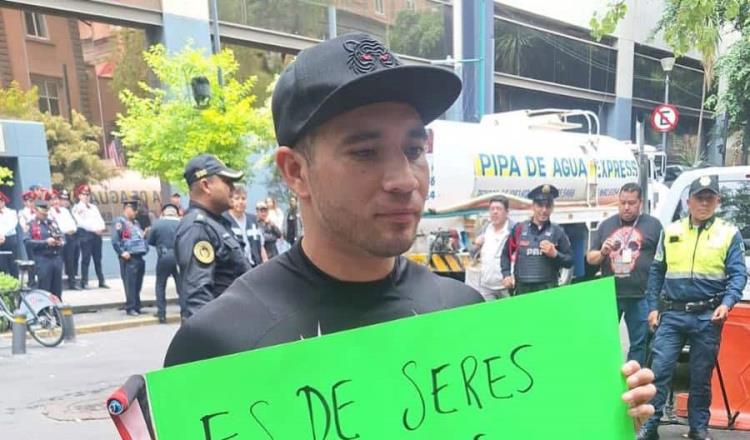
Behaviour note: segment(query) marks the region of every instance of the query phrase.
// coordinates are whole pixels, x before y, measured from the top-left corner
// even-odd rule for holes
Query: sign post
[[[679,112],[675,106],[668,104],[663,104],[656,107],[652,112],[650,118],[652,128],[658,132],[665,133],[673,131],[677,126],[679,119]]]

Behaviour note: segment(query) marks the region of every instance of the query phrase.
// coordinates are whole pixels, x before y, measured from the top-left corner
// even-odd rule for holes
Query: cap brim
[[[691,197],[695,195],[699,194],[703,192],[710,192],[717,195],[721,195],[717,189],[713,188],[702,188],[695,191],[690,192],[689,196]]]
[[[334,117],[362,106],[383,102],[401,102],[411,105],[419,114],[425,124],[434,120],[447,111],[461,93],[461,81],[452,71],[432,66],[421,66],[411,65],[379,70],[361,76],[339,87],[326,97],[316,110],[310,116],[299,132],[303,134],[321,125]]]
[[[222,177],[225,177],[235,181],[240,179],[244,176],[244,172],[243,171],[239,171],[228,169],[226,169],[219,172],[215,174]]]

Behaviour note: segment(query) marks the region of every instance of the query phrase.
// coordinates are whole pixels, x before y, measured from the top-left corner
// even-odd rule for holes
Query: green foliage
[[[718,108],[727,114],[729,119],[730,130],[741,130],[750,120],[750,61],[750,40],[744,38],[734,44],[726,54],[717,62],[717,72],[726,78],[726,91],[718,96]]]
[[[394,52],[430,59],[437,59],[444,57],[444,51],[441,46],[444,34],[443,17],[439,10],[425,10],[419,11],[403,10],[398,13],[393,27],[388,32],[388,43]]]
[[[76,185],[83,182],[94,183],[112,176],[116,171],[108,169],[100,159],[98,154],[100,146],[96,138],[101,134],[100,128],[89,124],[85,117],[73,110],[72,117],[72,123],[60,116],[54,116],[47,113],[42,114],[41,119],[45,127],[49,156],[52,183],[67,188],[72,188]]]
[[[0,272],[0,297],[11,313],[12,313],[15,308],[16,298],[16,293],[20,288],[20,283],[18,279],[4,272]],[[0,327],[3,325],[0,322]]]
[[[135,94],[142,97],[144,94],[143,90],[139,87],[139,83],[147,81],[148,69],[143,56],[143,53],[146,48],[146,44],[144,31],[136,29],[122,28],[115,32],[116,44],[116,48],[112,52],[110,60],[115,66],[112,78],[112,81],[110,85],[116,96],[123,90],[130,90]]]
[[[627,6],[624,0],[622,1],[610,2],[607,7],[607,10],[600,20],[596,11],[588,23],[591,29],[591,35],[599,42],[605,35],[612,34],[615,30],[618,23],[624,17],[627,12]]]
[[[332,3],[330,0],[219,0],[218,12],[220,20],[249,25],[299,35],[324,39],[326,31],[326,4]]]
[[[157,88],[141,83],[140,87],[147,93],[143,99],[128,89],[121,92],[120,98],[126,109],[125,114],[118,114],[119,135],[130,154],[128,165],[146,175],[154,175],[184,188],[183,172],[185,164],[194,156],[203,153],[212,153],[226,162],[228,166],[245,169],[245,158],[258,148],[259,144],[274,137],[269,107],[254,108],[254,76],[242,82],[237,80],[238,65],[232,52],[228,50],[206,58],[202,51],[189,47],[169,56],[164,47],[157,44],[144,53],[146,63],[163,87]],[[202,75],[210,80],[211,99],[207,108],[199,109],[195,106],[190,85],[191,79]],[[221,87],[217,84],[216,77],[218,67],[223,73],[225,85]]]
[[[256,100],[253,104],[257,107],[264,105],[267,99],[271,96],[272,90],[269,86],[273,82],[276,75],[280,74],[284,66],[284,57],[282,54],[265,50],[238,45],[229,44],[221,46],[232,51],[239,65],[236,78],[240,82],[256,77],[254,90],[256,95]]]
[[[17,119],[27,120],[32,119],[36,119],[39,113],[38,106],[38,94],[36,86],[25,92],[15,80],[10,83],[8,88],[0,88],[0,118]]]
[[[520,26],[515,26],[509,29],[499,29],[496,23],[496,36],[495,53],[503,55],[496,58],[499,71],[516,75],[520,75],[528,63],[528,58],[523,55],[526,51],[532,49],[538,40],[535,33],[530,29]]]

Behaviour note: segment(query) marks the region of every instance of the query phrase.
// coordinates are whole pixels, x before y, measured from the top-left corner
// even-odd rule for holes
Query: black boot
[[[83,290],[87,290],[88,288],[88,280],[82,279],[80,283],[80,289]]]
[[[75,278],[68,278],[68,289],[71,290],[79,290],[81,289],[77,286]]]

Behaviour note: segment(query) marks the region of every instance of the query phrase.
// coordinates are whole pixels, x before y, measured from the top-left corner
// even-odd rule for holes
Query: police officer
[[[232,232],[230,222],[221,215],[230,207],[230,198],[235,182],[242,178],[243,172],[230,169],[214,156],[209,154],[202,154],[190,160],[185,169],[184,176],[190,189],[190,205],[188,211],[181,220],[176,235],[176,255],[181,277],[182,291],[186,298],[185,308],[182,312],[183,317],[189,317],[206,304],[219,296],[238,277],[251,268],[240,243]]]
[[[17,229],[19,221],[17,212],[6,205],[11,201],[4,193],[0,192],[0,251],[4,252],[0,257],[0,271],[15,277],[18,275],[16,266],[14,262],[16,258],[17,240]]]
[[[78,226],[77,233],[81,256],[81,289],[88,289],[89,264],[93,260],[95,271],[97,275],[100,288],[110,288],[106,285],[101,263],[102,253],[102,236],[105,232],[105,223],[97,206],[91,202],[91,190],[89,185],[85,184],[81,184],[76,187],[75,193],[80,201],[73,208],[72,213]]]
[[[649,309],[649,326],[656,329],[653,345],[653,368],[656,378],[657,395],[652,402],[656,411],[639,432],[639,439],[654,440],[659,438],[657,430],[677,360],[686,341],[690,346],[689,364],[690,378],[688,413],[690,430],[687,438],[698,440],[708,439],[707,428],[710,416],[711,390],[711,378],[719,348],[722,326],[730,310],[741,298],[747,279],[743,240],[736,226],[714,216],[720,201],[718,177],[714,175],[700,177],[690,185],[688,201],[689,216],[670,224],[663,232],[650,271],[646,292]]]
[[[123,215],[115,220],[111,238],[113,248],[119,257],[120,271],[125,290],[126,298],[125,310],[128,316],[136,316],[140,314],[141,305],[140,296],[145,270],[144,256],[148,251],[148,245],[145,239],[145,235],[136,218],[138,203],[133,200],[123,201]]]
[[[155,288],[157,311],[156,315],[160,323],[166,323],[166,286],[169,276],[173,277],[177,290],[178,296],[182,311],[182,307],[184,297],[181,293],[180,277],[178,272],[174,249],[176,232],[180,221],[178,213],[178,207],[171,204],[163,205],[161,218],[155,222],[148,234],[148,244],[155,248],[158,256],[156,266],[156,281]]]
[[[562,227],[550,221],[554,206],[554,200],[559,194],[558,188],[545,184],[535,188],[527,195],[532,201],[533,215],[531,219],[515,225],[504,247],[501,259],[501,268],[504,279],[503,284],[506,288],[514,288],[517,295],[557,287],[560,269],[572,267],[571,247],[569,240]]]
[[[255,267],[268,260],[268,256],[264,247],[263,234],[263,229],[259,224],[256,216],[247,212],[247,195],[244,187],[238,186],[233,189],[231,201],[231,208],[223,216],[230,221],[232,230],[239,241],[242,245],[251,267]]]
[[[62,291],[62,273],[63,269],[62,248],[64,244],[64,235],[59,228],[56,222],[48,217],[48,203],[44,200],[37,200],[35,204],[36,212],[36,218],[29,222],[24,238],[25,244],[32,250],[38,287],[55,295],[61,299]]]
[[[76,257],[77,235],[77,225],[71,213],[63,204],[62,193],[53,190],[51,193],[49,217],[55,221],[63,233],[65,238],[65,243],[62,250],[63,254],[64,268],[64,272],[67,277],[67,289],[74,290],[80,290],[76,283],[77,264]]]

